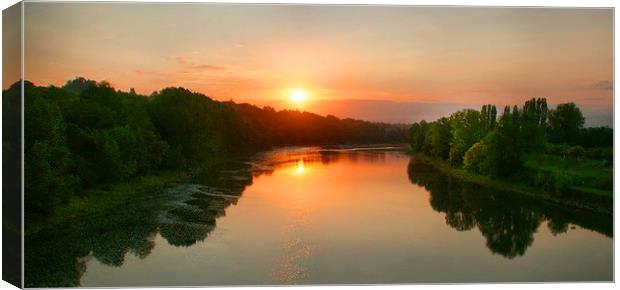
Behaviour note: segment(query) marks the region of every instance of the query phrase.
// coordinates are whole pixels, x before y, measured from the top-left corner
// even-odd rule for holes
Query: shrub
[[[555,173],[557,174],[553,174],[553,190],[555,194],[560,195],[569,189],[572,185],[572,179],[568,175],[561,173]]]
[[[569,145],[565,144],[557,144],[547,143],[545,146],[545,152],[550,155],[561,156],[563,157],[566,152],[570,147]]]
[[[613,149],[614,148],[611,147],[607,148],[589,148],[585,150],[584,155],[587,158],[595,160],[599,160],[605,162],[605,164],[611,165],[613,162]]]
[[[477,142],[468,149],[465,154],[463,161],[465,169],[476,172],[480,172],[482,161],[483,163],[485,155],[484,152],[484,146],[481,142]]]
[[[567,149],[565,155],[566,156],[577,159],[583,157],[585,152],[584,148],[582,146],[578,145],[577,146],[573,146]]]

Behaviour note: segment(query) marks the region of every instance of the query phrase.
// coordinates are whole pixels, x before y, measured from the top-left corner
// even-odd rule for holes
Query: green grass
[[[610,166],[606,166],[600,161],[583,158],[578,159],[564,158],[549,155],[537,154],[529,157],[525,164],[526,169],[536,172],[541,172],[553,176],[561,176],[570,183],[568,186],[571,190],[592,194],[613,197],[613,168]]]
[[[539,170],[553,171],[558,172],[560,171],[569,173],[573,175],[585,177],[607,178],[611,180],[613,173],[613,168],[603,165],[601,161],[593,160],[584,158],[578,159],[563,158],[556,156],[539,154],[530,156],[525,164],[526,167],[535,168]]]
[[[414,153],[412,155],[422,158],[431,164],[442,173],[459,179],[466,182],[474,183],[497,190],[510,192],[568,206],[605,214],[610,214],[613,209],[612,196],[613,198],[613,190],[603,189],[592,186],[592,184],[602,186],[613,186],[613,174],[611,169],[600,166],[598,162],[590,160],[580,163],[563,164],[553,158],[547,159],[544,162],[535,164],[541,167],[535,167],[530,163],[526,165],[526,169],[533,170],[547,170],[556,169],[552,172],[559,172],[566,175],[574,174],[584,177],[592,183],[588,186],[582,186],[574,185],[569,189],[580,192],[581,197],[577,199],[571,198],[565,198],[556,193],[548,192],[540,186],[535,186],[525,180],[521,179],[510,180],[495,178],[467,171],[461,167],[453,167],[448,162],[434,159],[422,154]]]
[[[571,188],[578,191],[595,195],[611,197],[613,197],[613,191],[609,190],[602,190],[594,188],[589,187],[573,186]]]
[[[91,189],[84,192],[83,196],[76,196],[70,199],[67,203],[57,207],[53,214],[48,218],[42,221],[27,223],[26,228],[26,234],[32,234],[46,228],[50,228],[81,217],[100,214],[110,209],[124,204],[138,198],[159,194],[161,189],[173,183],[188,179],[187,173],[179,171],[165,171],[154,174],[148,175],[120,183],[106,185],[96,189]]]
[[[513,192],[521,194],[530,195],[544,194],[544,191],[538,188],[534,188],[523,184],[501,179],[493,178],[483,175],[467,171],[461,167],[454,167],[445,161],[433,159],[427,156],[413,153],[414,155],[424,159],[436,168],[445,174],[452,176],[464,181],[479,184],[488,187],[500,190]]]

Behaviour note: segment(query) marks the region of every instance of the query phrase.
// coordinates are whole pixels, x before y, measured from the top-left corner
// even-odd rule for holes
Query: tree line
[[[584,128],[585,119],[579,107],[573,103],[561,103],[554,109],[549,109],[545,98],[531,98],[521,107],[515,106],[506,106],[500,116],[495,105],[484,105],[480,110],[464,109],[432,122],[421,121],[410,126],[409,136],[411,149],[416,152],[422,152],[435,158],[448,161],[454,166],[461,166],[467,170],[495,177],[511,177],[521,173],[527,156],[533,153],[542,153],[571,158],[587,157],[591,159],[601,160],[607,164],[611,164],[613,157],[613,130],[608,127],[598,127]]]
[[[77,78],[60,87],[53,86],[43,87],[24,81],[25,132],[25,206],[27,217],[48,217],[56,207],[77,195],[83,195],[86,190],[129,179],[160,170],[173,170],[208,171],[217,164],[274,146],[376,143],[405,143],[407,126],[338,118],[334,116],[322,116],[296,110],[277,111],[270,107],[261,108],[251,105],[216,101],[204,95],[181,88],[166,88],[148,96],[136,94],[133,89],[128,92],[116,90],[109,83]],[[3,108],[20,99],[20,82],[3,91]],[[19,148],[19,144],[11,144],[12,140],[4,137],[3,144],[4,149]],[[5,132],[19,130],[19,124],[5,122]]]

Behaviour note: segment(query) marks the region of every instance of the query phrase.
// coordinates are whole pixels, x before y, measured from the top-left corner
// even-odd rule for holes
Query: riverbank
[[[451,166],[448,162],[434,159],[422,154],[414,153],[409,154],[414,158],[419,158],[431,165],[442,173],[459,179],[465,181],[504,191],[508,191],[514,193],[561,205],[602,214],[609,215],[613,214],[613,195],[610,196],[585,192],[573,192],[562,194],[549,193],[541,188],[537,188],[526,184],[512,181],[493,178],[479,174],[469,172],[463,169]]]
[[[127,203],[159,194],[161,190],[173,184],[187,180],[189,176],[185,171],[163,171],[123,182],[102,186],[96,189],[91,189],[87,190],[80,196],[74,196],[65,204],[58,207],[51,216],[43,220],[29,223],[26,224],[25,231],[26,235],[34,234],[44,229],[51,228],[83,217],[101,214],[113,208]]]
[[[169,187],[173,184],[191,180],[207,181],[214,176],[212,172],[218,172],[231,163],[239,163],[248,158],[249,154],[226,160],[220,160],[204,165],[200,171],[161,171],[117,183],[101,185],[96,188],[86,190],[72,197],[66,202],[56,207],[51,215],[46,217],[28,216],[25,231],[28,236],[46,229],[52,229],[80,218],[96,216],[104,214],[115,207],[122,206],[129,202],[138,202],[160,193],[161,189]],[[399,150],[403,149],[402,144],[388,144],[375,145],[334,145],[333,148],[348,149],[355,148],[359,150],[370,150],[376,148]],[[291,147],[282,147],[280,149],[286,149]],[[332,148],[327,146],[323,148]]]

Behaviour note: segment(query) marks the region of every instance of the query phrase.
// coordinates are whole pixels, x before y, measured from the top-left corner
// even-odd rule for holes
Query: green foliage
[[[533,98],[525,102],[522,111],[521,129],[523,132],[527,132],[527,138],[522,138],[522,144],[526,152],[536,152],[541,150],[544,148],[545,138],[547,127],[548,110],[547,103],[545,98]]]
[[[528,175],[534,176],[533,181],[525,180],[535,186],[543,188],[549,192],[554,192],[558,194],[577,191],[580,192],[591,192],[598,194],[611,196],[613,193],[613,169],[600,161],[589,159],[582,157],[578,159],[574,158],[549,155],[547,154],[534,154],[530,155],[525,165]],[[574,150],[580,150],[578,146],[568,148],[576,148]]]
[[[587,158],[595,160],[599,160],[603,162],[603,165],[606,165],[611,166],[613,163],[613,148],[611,147],[608,147],[604,148],[589,148],[585,150],[584,155]]]
[[[524,156],[526,148],[521,144],[524,138],[521,124],[522,120],[522,113],[516,105],[511,109],[507,105],[501,117],[498,128],[490,134],[486,136],[483,142],[485,145],[485,159],[482,170],[486,174],[492,176],[507,177],[519,172],[522,168]]]
[[[481,142],[477,142],[468,149],[464,156],[463,160],[464,168],[468,170],[476,172],[480,172],[481,166],[485,159],[485,150],[484,146]]]
[[[570,147],[570,145],[566,144],[562,144],[546,143],[545,146],[545,153],[552,155],[564,157],[567,157],[567,152]]]
[[[483,105],[481,112],[483,120],[486,125],[486,130],[491,130],[495,128],[497,120],[496,119],[497,113],[497,109],[495,105],[487,104],[488,105]]]
[[[535,177],[533,181],[533,185],[543,189],[546,192],[551,193],[555,195],[561,195],[569,190],[573,183],[570,177],[566,174],[559,172],[557,173],[553,172],[537,171]]]
[[[157,129],[171,146],[181,151],[184,160],[194,167],[221,161],[221,159],[239,153],[245,148],[244,137],[247,133],[247,125],[242,123],[233,108],[226,104],[214,101],[202,94],[194,93],[182,88],[168,88],[150,96],[149,113]]]
[[[77,78],[61,87],[38,87],[25,81],[25,93],[26,211],[28,220],[48,217],[57,206],[72,197],[99,192],[92,189],[146,175],[150,172],[171,169],[209,170],[219,163],[272,146],[404,142],[406,138],[406,126],[367,122],[350,119],[339,119],[333,116],[324,117],[311,113],[287,110],[281,111],[249,105],[215,101],[204,95],[181,88],[166,88],[147,97],[136,94],[133,90],[126,92],[115,90],[109,83]],[[20,83],[3,92],[3,113],[14,118],[19,111]],[[19,150],[20,144],[3,139],[3,151]],[[6,131],[17,136],[20,126],[5,126]]]
[[[577,142],[591,146],[608,146],[612,140],[613,130],[605,127],[581,129],[584,121],[580,110],[572,103],[559,105],[554,111],[548,111],[546,98],[533,98],[525,102],[522,108],[515,106],[505,108],[501,116],[497,119],[497,109],[492,105],[484,105],[480,111],[470,109],[459,111],[451,115],[449,119],[443,118],[431,123],[422,122],[413,124],[410,129],[410,143],[413,151],[421,152],[439,159],[449,159],[451,164],[457,166],[462,164],[466,170],[494,177],[511,178],[522,174],[527,156],[543,152],[563,158],[573,163],[578,162],[585,157],[598,160],[601,166],[609,166],[613,161],[613,151],[611,147],[595,148],[563,143],[546,143],[547,131],[553,137],[549,139]],[[579,183],[569,178],[554,175],[548,178],[545,184],[536,184],[555,192],[561,190],[566,186],[577,186],[590,182],[579,179]],[[533,180],[544,179],[538,175],[532,175]],[[586,142],[585,137],[592,137],[596,141]]]
[[[450,147],[450,142],[452,138],[452,134],[450,122],[451,121],[447,118],[444,117],[430,124],[430,127],[426,134],[425,143],[425,147],[429,152],[431,156],[444,160],[449,159]]]
[[[25,138],[24,148],[25,152],[25,208],[37,215],[45,215],[50,213],[54,205],[67,200],[73,193],[77,184],[78,180],[69,170],[71,155],[66,145],[65,121],[57,105],[45,98],[41,91],[28,82],[25,86],[25,115],[29,117],[26,119],[24,128]]]
[[[582,128],[579,133],[579,137],[578,144],[586,148],[605,147],[613,147],[613,129],[606,127],[590,127],[588,128]]]
[[[585,120],[580,109],[573,103],[565,103],[563,104],[559,104],[555,109],[550,111],[548,116],[549,122],[549,133],[550,141],[556,143],[562,143],[575,144],[579,139],[579,134],[585,122]]]
[[[2,93],[2,167],[3,168],[2,181],[3,222],[6,237],[4,241],[8,244],[16,245],[21,241],[22,207],[22,157],[21,151],[22,145],[22,124],[21,120],[22,96],[22,82],[17,82]],[[19,256],[18,253],[14,253],[16,260]],[[19,275],[15,272],[17,280]]]
[[[585,150],[582,146],[578,145],[577,146],[573,146],[569,148],[567,152],[567,156],[571,158],[581,158],[585,154]]]
[[[92,87],[97,86],[97,82],[83,78],[84,77],[77,77],[77,78],[66,82],[66,84],[61,88],[63,89],[78,94]]]
[[[402,143],[407,142],[407,132],[408,126],[369,122],[351,119],[341,119],[330,115],[323,117],[312,113],[295,110],[287,110],[277,111],[270,107],[266,107],[262,109],[252,105],[229,103],[238,113],[244,123],[250,124],[245,133],[248,148],[262,148],[270,146],[307,145],[359,144],[382,143]]]
[[[587,148],[587,149],[580,145],[571,146],[567,144],[559,144],[547,143],[545,146],[545,153],[550,155],[557,156],[563,158],[586,158],[603,162],[603,165],[613,165],[613,148],[611,147]]]
[[[429,124],[423,120],[419,123],[414,123],[411,127],[409,133],[411,150],[419,152],[424,152],[426,147],[426,141],[425,141],[427,134],[428,129],[429,131]]]
[[[471,109],[464,109],[466,110],[459,111],[451,115],[450,118],[452,137],[450,144],[449,160],[452,164],[459,165],[462,163],[464,154],[473,144],[481,140],[488,133],[488,122],[479,111]]]
[[[172,146],[171,148],[170,146],[165,157],[162,164],[164,168],[177,169],[186,168],[187,164],[185,157],[182,152],[182,148],[179,146]]]

